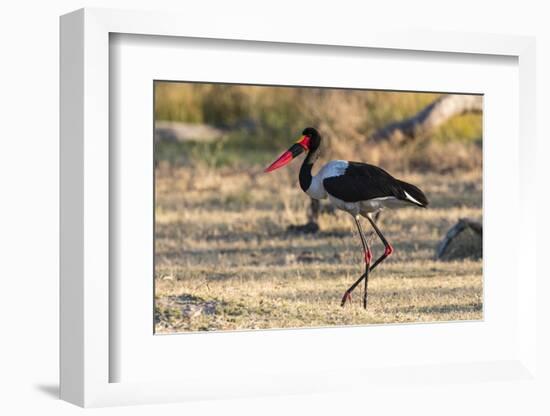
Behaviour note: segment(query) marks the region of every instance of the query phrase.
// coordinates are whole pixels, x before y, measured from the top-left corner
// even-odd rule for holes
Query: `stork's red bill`
[[[270,172],[284,166],[305,151],[309,151],[309,146],[310,140],[309,136],[302,135],[298,141],[286,151],[278,158],[268,167],[263,172]]]

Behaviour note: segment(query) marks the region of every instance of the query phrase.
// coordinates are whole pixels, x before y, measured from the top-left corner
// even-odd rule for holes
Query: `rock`
[[[203,311],[203,306],[199,305],[195,305],[189,304],[191,305],[186,305],[181,308],[181,312],[183,316],[187,317],[188,319],[192,319],[197,317],[201,315]]]
[[[168,308],[174,308],[180,311],[182,317],[189,319],[193,319],[203,315],[214,315],[217,310],[217,306],[219,302],[212,300],[208,301],[196,296],[188,294],[184,294],[177,296],[170,296],[157,300],[156,304],[161,307]]]
[[[194,141],[207,142],[211,142],[219,139],[226,135],[226,131],[209,125],[197,123],[172,122],[168,121],[157,121],[155,124],[155,141],[176,142]]]
[[[450,228],[444,237],[439,243],[436,250],[436,258],[442,260],[452,260],[468,258],[478,259],[482,257],[482,226],[481,222],[463,218],[458,221],[454,226]]]

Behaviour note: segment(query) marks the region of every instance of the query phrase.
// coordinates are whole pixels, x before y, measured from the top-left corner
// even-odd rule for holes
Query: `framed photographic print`
[[[354,32],[285,32],[267,25],[236,36],[225,23],[204,28],[192,22],[182,28],[178,15],[86,9],[61,17],[61,397],[82,406],[92,406],[359,390],[382,393],[388,385],[402,392],[417,383],[427,392],[437,383],[463,383],[466,390],[494,382],[535,383],[535,270],[528,258],[534,216],[518,215],[519,226],[506,228],[510,212],[526,213],[530,207],[528,178],[533,166],[531,110],[534,106],[534,42],[530,38],[469,34],[390,33],[373,29]],[[504,258],[513,239],[515,255]]]

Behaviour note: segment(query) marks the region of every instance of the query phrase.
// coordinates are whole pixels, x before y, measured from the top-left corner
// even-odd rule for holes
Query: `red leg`
[[[365,286],[363,298],[363,305],[366,309],[367,301],[367,296],[368,278],[369,272],[371,268],[370,266],[372,259],[372,253],[365,238],[359,221],[357,217],[354,217],[359,233],[361,240],[362,244],[365,263],[365,272],[344,294],[341,302],[341,306],[344,306],[347,301],[351,301],[351,293],[360,282],[365,278]]]
[[[393,248],[385,238],[373,220],[368,216],[367,217],[367,218],[371,224],[374,229],[376,233],[383,243],[385,247],[384,255],[383,253],[374,263],[371,268],[372,271],[378,264],[379,264],[392,254],[395,250]]]
[[[368,215],[366,217],[373,227],[376,233],[386,247],[384,252],[371,266],[370,263],[372,259],[372,254],[368,245],[364,239],[360,225],[356,219],[362,240],[364,249],[365,259],[365,263],[368,265],[364,274],[352,284],[345,293],[340,306],[345,306],[346,301],[351,301],[351,292],[360,284],[363,279],[365,279],[365,286],[363,304],[366,309],[367,297],[368,274],[374,270],[377,266],[394,252],[393,248],[385,238],[373,220]]]
[[[372,272],[373,267],[369,267],[372,260],[372,252],[367,244],[367,250],[364,254],[366,269],[365,273],[361,275],[361,277],[351,286],[347,289],[342,298],[341,306],[344,306],[346,302],[352,302],[352,298],[351,294],[360,282],[364,279],[366,274],[367,274],[367,270]]]
[[[348,289],[344,294],[341,301],[341,306],[343,307],[346,303],[347,302],[352,303],[352,299],[351,290]]]

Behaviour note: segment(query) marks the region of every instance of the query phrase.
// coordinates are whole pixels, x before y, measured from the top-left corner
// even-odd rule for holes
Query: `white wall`
[[[447,30],[536,35],[538,44],[538,88],[539,175],[549,175],[544,155],[548,155],[549,128],[544,123],[550,109],[543,95],[550,95],[550,24],[544,1],[469,1],[453,2],[416,0],[364,2],[339,0],[326,7],[317,2],[271,0],[266,4],[260,1],[171,1],[115,0],[109,1],[23,0],[3,3],[0,13],[1,49],[0,76],[0,161],[2,196],[0,207],[0,277],[2,284],[0,307],[2,338],[0,345],[0,413],[5,414],[73,414],[82,410],[57,400],[58,354],[58,63],[58,16],[81,7],[104,7],[176,10],[188,12],[193,19],[201,18],[207,26],[209,13],[223,13],[238,26],[241,19],[275,19],[281,22],[281,31],[288,25],[299,26],[334,24],[409,26]],[[101,409],[100,414],[147,414],[153,411],[169,414],[273,414],[305,412],[338,415],[348,412],[369,412],[369,402],[362,397],[341,395],[203,403],[131,408]],[[481,396],[459,397],[445,407],[447,414],[509,413],[537,414],[533,401],[508,393],[506,386],[496,386],[504,392],[499,402],[488,402]],[[437,410],[437,401],[425,397],[423,408],[411,408],[429,414]],[[550,191],[541,185],[541,215],[546,211],[542,200]],[[392,413],[394,399],[389,391],[387,413]],[[548,219],[541,218],[541,224],[548,232]],[[540,255],[538,266],[547,268]],[[538,289],[550,294],[547,285]],[[543,305],[544,311],[548,314],[549,307]],[[539,251],[543,242],[539,236]]]

